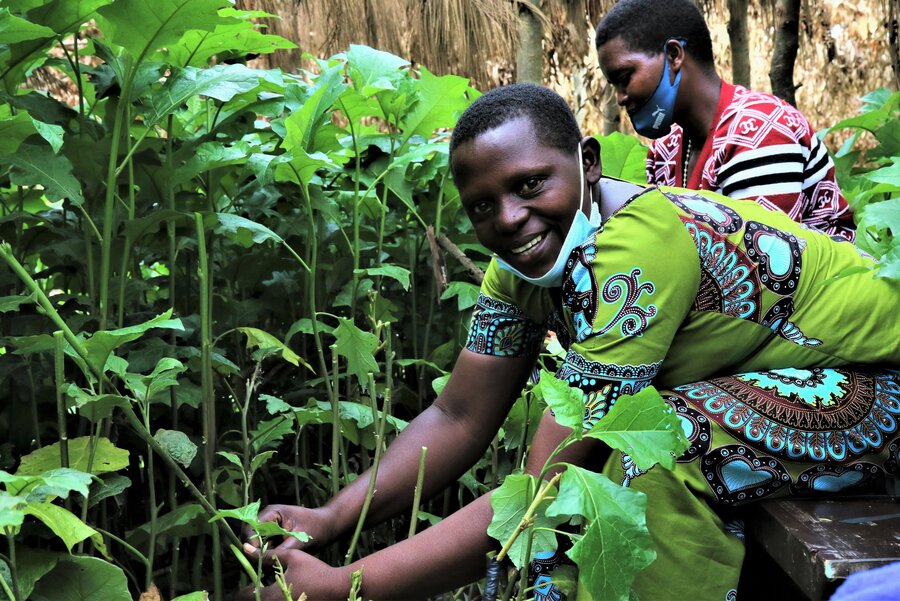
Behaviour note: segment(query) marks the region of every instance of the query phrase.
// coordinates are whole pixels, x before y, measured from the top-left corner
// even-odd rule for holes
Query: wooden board
[[[869,498],[798,500],[794,499],[763,502],[747,510],[747,534],[786,572],[809,599],[821,599],[826,591],[832,591],[836,581],[846,578],[850,574],[900,560],[900,497],[867,497]]]

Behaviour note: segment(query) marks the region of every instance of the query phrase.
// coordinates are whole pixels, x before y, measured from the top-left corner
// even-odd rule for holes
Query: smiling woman
[[[582,138],[563,99],[538,86],[514,85],[484,93],[462,116],[451,143],[452,171],[479,241],[497,255],[487,270],[464,348],[439,399],[409,425],[385,454],[375,480],[378,493],[368,511],[372,521],[389,517],[408,504],[421,446],[429,446],[423,493],[433,494],[477,460],[496,433],[533,366],[548,328],[553,330],[566,353],[555,375],[583,396],[583,429],[602,423],[622,396],[636,394],[651,384],[673,388],[662,395],[679,418],[690,445],[673,471],[639,469],[627,454],[615,454],[604,470],[616,481],[648,495],[647,520],[658,558],[634,580],[633,592],[641,598],[723,599],[735,593],[744,548],[728,515],[734,505],[774,496],[878,489],[899,468],[900,372],[882,367],[843,368],[851,362],[900,366],[899,330],[893,315],[900,300],[899,282],[873,278],[871,272],[835,279],[840,272],[868,270],[875,263],[852,245],[802,227],[782,213],[712,193],[633,184],[602,177],[597,142]],[[289,565],[288,580],[311,597],[345,597],[351,573],[364,567],[364,598],[423,597],[473,581],[493,544],[486,532],[492,513],[489,493],[422,533],[343,568],[332,568],[286,544],[274,553]],[[353,525],[365,499],[366,476],[361,476],[320,509],[272,508],[259,515],[292,530],[306,530],[324,544]],[[569,431],[547,413],[540,422],[527,463],[527,471],[537,476]],[[555,459],[590,467],[609,452],[597,439],[584,438]],[[549,573],[561,557],[541,557],[535,563],[537,599],[560,599]]]

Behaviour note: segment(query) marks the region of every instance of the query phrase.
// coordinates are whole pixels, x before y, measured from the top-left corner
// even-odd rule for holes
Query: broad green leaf
[[[251,474],[254,473],[272,457],[276,455],[276,451],[272,450],[268,450],[270,451],[265,451],[256,455],[252,458],[250,466],[250,470]]]
[[[0,8],[0,44],[13,44],[27,40],[42,39],[53,37],[55,33],[52,29],[11,14],[7,8]]]
[[[40,475],[51,470],[60,468],[60,442],[45,446],[23,457],[16,474],[22,476]],[[95,475],[121,470],[128,466],[129,451],[115,447],[109,439],[101,437],[97,441],[91,473]],[[82,472],[86,472],[89,458],[89,444],[91,440],[91,436],[85,436],[68,440],[69,467]]]
[[[617,132],[605,136],[594,136],[601,144],[601,160],[604,176],[615,177],[638,183],[646,183],[646,160],[648,148],[642,144],[638,138]]]
[[[97,534],[96,530],[88,526],[71,512],[64,508],[50,503],[38,503],[32,502],[25,508],[24,513],[33,516],[42,522],[61,539],[70,552],[75,544]]]
[[[188,594],[179,596],[171,600],[173,601],[209,601],[209,593],[205,591],[199,591]]]
[[[31,598],[32,601],[133,601],[129,592],[126,577],[121,568],[96,557],[67,555],[69,556],[60,556],[58,565],[46,576],[39,581]]]
[[[114,0],[54,0],[49,2],[43,2],[28,11],[28,22],[51,29],[56,34],[47,37],[24,40],[9,47],[9,55],[0,59],[0,78],[6,81],[8,90],[23,81],[27,71],[45,59],[39,52],[54,41],[57,34],[62,37],[77,30],[85,23],[93,18],[97,9],[112,2]]]
[[[187,367],[178,360],[170,357],[163,357],[157,364],[151,374],[145,375],[118,372],[138,401],[145,401],[150,400],[172,386],[179,386],[177,376],[186,371]]]
[[[209,601],[209,594],[205,591],[198,591],[185,595],[181,595],[171,600],[173,601]]]
[[[645,517],[647,500],[644,493],[614,483],[607,476],[570,464],[563,473],[557,497],[547,509],[547,514],[552,516],[567,517],[578,515],[592,521],[599,518],[615,515],[627,521],[632,521],[636,526],[646,528],[646,521]]]
[[[348,362],[347,371],[351,374],[356,376],[362,386],[366,385],[368,373],[379,374],[380,368],[374,357],[374,353],[378,346],[378,338],[374,334],[361,330],[349,319],[339,318],[340,324],[335,330],[337,353],[346,358]]]
[[[894,198],[892,199],[868,204],[863,211],[860,217],[860,229],[880,231],[885,229],[890,230],[893,235],[900,236],[900,198]]]
[[[552,373],[542,369],[536,392],[553,411],[557,423],[573,430],[578,437],[582,430],[585,411],[584,400],[584,393],[578,388],[570,387],[568,383],[555,377]]]
[[[237,330],[243,333],[247,336],[247,348],[257,348],[261,354],[260,359],[271,354],[276,354],[282,357],[286,361],[296,366],[302,365],[314,373],[312,366],[294,352],[282,342],[270,334],[260,329],[248,327],[238,327]]]
[[[8,528],[17,529],[22,525],[24,518],[24,510],[28,504],[27,499],[23,496],[13,495],[6,491],[0,490],[0,531]]]
[[[92,478],[90,474],[69,468],[58,468],[45,472],[38,476],[33,476],[31,484],[37,485],[29,490],[28,495],[29,501],[44,501],[51,497],[66,498],[73,491],[87,497]]]
[[[618,515],[600,518],[591,523],[580,540],[566,553],[578,566],[578,575],[579,585],[585,589],[593,599],[628,601],[632,582],[639,571],[650,565],[657,556],[645,527],[640,527]]]
[[[295,408],[279,398],[268,394],[260,394],[259,396],[260,400],[266,402],[266,409],[268,413],[274,415],[295,410]]]
[[[115,473],[111,473],[104,476],[101,483],[95,485],[91,492],[88,503],[89,507],[93,507],[106,498],[112,497],[121,493],[131,486],[132,482],[128,477]]]
[[[231,452],[225,451],[218,451],[216,454],[224,458],[234,465],[243,470],[243,463],[240,457],[236,454]]]
[[[22,599],[29,599],[32,592],[37,582],[57,565],[60,555],[58,553],[19,547],[16,551],[16,573]],[[5,596],[0,591],[0,599],[5,600]]]
[[[70,383],[65,390],[65,394],[69,400],[68,407],[76,409],[80,415],[95,423],[100,420],[111,416],[115,408],[124,408],[129,406],[132,401],[119,395],[105,394],[92,394],[74,384]]]
[[[375,418],[381,419],[383,413],[380,409],[373,415],[371,405],[346,401],[338,401],[339,418],[343,421],[353,422],[359,428],[363,429],[373,426]],[[300,424],[309,423],[331,423],[332,419],[331,404],[326,401],[313,401],[305,409],[294,412]],[[407,422],[392,415],[387,415],[387,423],[399,432],[406,427]],[[300,412],[314,408],[318,409],[305,415]]]
[[[280,415],[270,420],[261,420],[256,428],[250,432],[251,448],[252,452],[258,452],[267,445],[280,442],[286,436],[295,434],[295,429],[294,420],[283,415]],[[296,427],[302,427],[301,423]]]
[[[239,141],[232,144],[224,144],[217,142],[205,142],[193,149],[191,156],[187,162],[177,169],[172,181],[174,185],[183,183],[201,174],[216,168],[239,165],[246,163],[250,154],[250,145],[245,142]]]
[[[154,435],[154,438],[167,453],[178,463],[187,469],[197,454],[198,448],[184,433],[176,430],[168,430],[160,428]]]
[[[518,528],[537,489],[537,480],[532,476],[525,474],[515,474],[506,477],[502,485],[491,493],[491,504],[494,513],[487,532],[503,546]],[[551,531],[533,529],[532,555],[540,551],[554,551],[557,547],[556,535]],[[509,558],[518,569],[526,565],[530,559],[526,557],[528,531],[520,535],[510,549]],[[534,528],[554,528],[566,520],[546,516],[545,511],[551,501],[546,497],[541,503],[535,515]],[[554,496],[552,491],[549,496]]]
[[[292,49],[298,47],[293,42],[277,35],[266,34],[261,31],[262,26],[252,21],[251,18],[272,17],[261,11],[246,11],[233,8],[219,9],[219,16],[231,18],[232,22],[218,24],[213,31],[188,30],[177,43],[169,45],[165,50],[171,64],[178,66],[205,66],[213,56],[225,52],[232,51],[240,55],[270,53],[280,49]]]
[[[198,535],[207,529],[206,511],[198,503],[186,503],[178,506],[175,510],[158,517],[156,526],[158,535],[166,535],[183,538]],[[126,535],[127,540],[133,545],[142,546],[149,539],[150,525],[149,522],[129,531]]]
[[[402,76],[400,69],[409,65],[409,61],[384,51],[378,50],[362,45],[351,44],[349,50],[345,53],[350,77],[355,88],[364,96],[370,96],[379,91],[396,89],[397,82]]]
[[[289,341],[295,334],[300,333],[311,335],[313,334],[313,327],[312,320],[308,318],[302,318],[293,323],[286,336],[286,341]],[[327,324],[317,321],[318,331],[333,335],[334,328]]]
[[[150,110],[144,121],[147,126],[154,125],[183,105],[192,97],[200,95],[211,97],[223,102],[227,102],[237,95],[250,91],[258,86],[260,73],[241,64],[219,65],[204,69],[189,67],[178,70],[150,100]]]
[[[450,380],[451,374],[445,374],[437,377],[432,380],[432,388],[435,394],[439,395],[443,390],[446,385]]]
[[[9,164],[9,157],[14,154],[25,140],[36,133],[35,122],[27,113],[20,112],[15,115],[11,115],[9,105],[0,106],[0,151],[0,161]]]
[[[878,269],[876,273],[877,277],[888,278],[896,280],[900,280],[900,240],[895,239],[893,247],[879,259]]]
[[[224,518],[229,518],[236,519],[247,524],[264,537],[277,535],[294,537],[302,542],[306,542],[310,540],[309,536],[302,532],[291,532],[284,529],[275,522],[261,522],[257,519],[260,507],[260,502],[258,500],[250,504],[242,507],[231,509],[219,510],[214,517],[210,518],[209,523]]]
[[[54,153],[58,153],[63,144],[64,130],[62,126],[45,123],[36,119],[32,119],[35,129],[42,138],[49,143]]]
[[[620,397],[606,416],[600,419],[586,436],[600,439],[610,446],[628,454],[639,469],[646,470],[658,463],[667,469],[673,469],[677,457],[690,446],[684,435],[680,420],[669,405],[664,401],[655,388],[650,386],[633,395]]]
[[[457,297],[457,307],[459,311],[464,311],[473,307],[476,303],[480,290],[479,286],[466,282],[453,281],[449,283],[447,288],[441,296],[441,300],[447,300],[454,297]]]
[[[403,145],[414,135],[419,135],[428,140],[437,128],[448,128],[454,125],[459,115],[471,102],[465,95],[469,88],[467,79],[453,75],[435,76],[422,66],[420,84],[417,92],[418,100],[413,109],[406,117],[401,126],[404,132],[402,141]]]
[[[337,99],[347,85],[343,80],[343,70],[342,65],[334,65],[321,71],[317,78],[309,96],[299,109],[292,112],[284,121],[286,132],[284,147],[288,150],[292,151],[295,159],[301,158],[297,150],[306,153],[313,153],[316,149],[311,147],[317,131],[330,117],[330,113]]]
[[[242,507],[236,508],[219,510],[215,515],[208,520],[211,523],[220,519],[227,518],[236,519],[245,523],[252,525],[259,523],[257,518],[260,508],[261,502],[258,500],[250,504]]]
[[[22,144],[15,153],[6,160],[13,166],[9,176],[13,184],[29,186],[39,185],[43,187],[44,193],[50,201],[57,201],[63,199],[68,199],[77,206],[84,203],[81,186],[77,179],[72,174],[72,165],[67,157],[60,155],[55,155],[51,149],[29,144]]]
[[[358,270],[358,273],[373,276],[383,276],[391,278],[399,282],[405,291],[409,291],[410,281],[410,270],[396,265],[383,265],[380,267],[368,268]]]
[[[0,313],[4,313],[12,311],[18,311],[21,305],[27,303],[33,303],[34,301],[30,296],[6,296],[4,297],[0,297]]]
[[[245,248],[249,248],[255,244],[259,244],[266,241],[273,241],[280,244],[284,242],[278,234],[263,225],[241,216],[227,213],[216,213],[217,224],[215,229],[216,233],[224,234]]]
[[[133,326],[107,331],[98,331],[83,343],[89,358],[95,367],[105,366],[109,355],[116,349],[124,344],[138,339],[150,329],[155,328],[184,331],[184,327],[180,319],[171,319],[172,310],[170,309],[150,320]]]
[[[126,49],[139,62],[157,50],[178,42],[185,32],[192,30],[213,31],[218,24],[230,22],[217,14],[219,9],[230,6],[227,0],[118,0],[111,5],[100,9],[98,22],[108,40]]]
[[[900,191],[900,157],[893,157],[893,163],[889,166],[868,172],[865,175],[866,178],[876,183],[886,184],[894,187],[895,190]]]

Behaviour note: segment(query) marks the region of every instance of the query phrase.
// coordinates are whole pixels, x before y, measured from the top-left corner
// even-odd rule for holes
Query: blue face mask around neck
[[[589,218],[582,210],[584,197],[584,178],[582,166],[582,158],[581,143],[578,147],[578,162],[580,175],[580,192],[578,208],[574,216],[563,244],[554,264],[544,275],[536,278],[527,276],[508,263],[497,257],[499,267],[514,274],[519,278],[531,284],[541,287],[552,288],[561,286],[565,265],[568,258],[577,246],[581,244],[597,231],[601,224],[601,216],[597,204],[591,201],[591,213]]]
[[[637,133],[648,138],[657,139],[669,133],[674,117],[674,107],[682,73],[680,69],[676,74],[673,84],[669,80],[669,64],[663,47],[664,68],[660,81],[655,91],[641,107],[630,116],[634,128]],[[681,40],[675,40],[684,47],[685,42]]]

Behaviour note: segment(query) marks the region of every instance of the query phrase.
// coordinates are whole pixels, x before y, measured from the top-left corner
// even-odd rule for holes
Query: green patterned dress
[[[873,277],[872,271],[833,279],[850,268],[871,266],[874,261],[848,242],[835,240],[749,201],[734,200],[711,192],[652,187],[639,192],[570,255],[560,289],[537,288],[490,263],[472,319],[467,348],[474,352],[499,356],[537,356],[545,331],[554,330],[567,353],[556,375],[585,393],[585,428],[602,418],[617,399],[653,383],[679,414],[691,444],[672,472],[657,467],[641,473],[625,455],[614,456],[605,470],[611,478],[648,494],[648,524],[657,549],[658,559],[635,579],[632,596],[639,599],[734,599],[743,553],[741,528],[729,522],[730,507],[774,496],[884,489],[885,477],[898,474],[900,399],[900,367],[900,282]],[[546,574],[559,557],[536,559],[536,600],[560,598]]]

